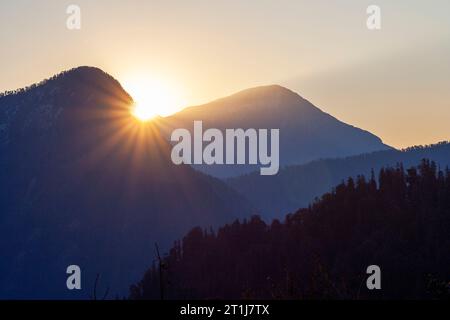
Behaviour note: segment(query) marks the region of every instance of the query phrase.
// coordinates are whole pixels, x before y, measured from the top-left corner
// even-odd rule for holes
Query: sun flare
[[[166,116],[174,113],[180,110],[182,106],[182,103],[178,95],[172,86],[167,85],[165,82],[143,77],[135,77],[124,82],[124,87],[134,100],[134,104],[131,111],[132,115],[142,121],[148,121],[158,116]]]

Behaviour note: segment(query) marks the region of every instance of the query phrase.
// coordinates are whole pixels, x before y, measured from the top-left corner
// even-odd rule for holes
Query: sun
[[[166,116],[174,113],[180,110],[182,106],[179,96],[174,88],[161,80],[150,79],[143,76],[127,79],[124,83],[125,90],[132,96],[134,103],[131,112],[133,116],[142,121],[148,121],[158,116]]]

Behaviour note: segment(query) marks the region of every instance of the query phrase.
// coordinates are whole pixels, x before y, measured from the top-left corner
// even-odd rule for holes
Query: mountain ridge
[[[367,131],[345,123],[326,113],[290,89],[277,85],[271,85],[251,88],[199,106],[191,106],[161,120],[161,130],[168,140],[172,131],[177,128],[186,128],[192,132],[192,125],[194,120],[201,120],[205,128],[209,127],[224,130],[230,128],[280,129],[280,160],[282,166],[302,163],[321,158],[338,157],[359,154],[372,151],[391,149],[391,147],[384,144],[380,138]],[[256,166],[248,165],[230,167],[221,165],[196,165],[194,168],[211,175],[221,178],[236,176],[256,170]]]
[[[195,171],[189,166],[175,166],[170,159],[170,145],[160,134],[154,123],[141,123],[130,114],[131,98],[114,79],[97,69],[81,68],[66,72],[30,88],[0,97],[0,243],[0,250],[4,259],[0,259],[0,297],[41,299],[88,298],[97,273],[101,273],[103,281],[109,284],[112,294],[123,295],[131,282],[143,271],[153,256],[154,243],[158,242],[163,251],[172,241],[192,227],[199,225],[206,227],[214,226],[251,212],[252,208],[244,198],[220,180]],[[82,267],[84,288],[80,293],[65,289],[65,269],[74,263]]]
[[[428,159],[434,161],[442,167],[450,166],[450,142],[444,141],[433,145],[411,147],[400,150],[395,149],[375,152],[341,158],[319,159],[306,164],[287,166],[280,169],[278,175],[269,177],[261,177],[256,171],[242,176],[226,179],[227,183],[257,206],[258,211],[265,219],[270,220],[288,212],[307,206],[324,193],[329,192],[338,184],[350,177],[356,179],[358,175],[370,176],[372,169],[376,176],[383,167],[392,167],[401,162],[406,167],[415,165],[423,159]]]

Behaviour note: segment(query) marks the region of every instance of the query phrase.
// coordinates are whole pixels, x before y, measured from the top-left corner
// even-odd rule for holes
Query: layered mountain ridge
[[[423,159],[428,159],[437,163],[442,170],[450,165],[450,143],[445,141],[434,145],[413,147],[403,150],[390,150],[380,151],[342,158],[316,160],[302,165],[294,165],[283,168],[276,176],[262,177],[256,171],[246,175],[228,179],[229,185],[242,194],[255,205],[260,215],[270,221],[274,218],[279,218],[289,212],[294,212],[299,208],[307,207],[316,199],[350,177],[356,180],[359,175],[369,177],[373,174],[377,177],[382,169],[388,167],[394,167],[401,164],[405,167],[414,166]]]

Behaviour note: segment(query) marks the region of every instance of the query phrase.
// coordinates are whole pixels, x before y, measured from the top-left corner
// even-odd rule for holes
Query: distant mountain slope
[[[132,99],[113,78],[97,68],[82,67],[61,74],[38,85],[0,97],[0,298],[89,298],[96,274],[101,273],[101,286],[110,285],[112,295],[126,292],[130,282],[148,267],[147,263],[154,258],[154,243],[158,242],[163,248],[167,248],[173,240],[194,226],[199,225],[207,227],[232,220],[239,214],[250,213],[251,209],[247,202],[223,182],[195,171],[190,166],[174,166],[170,158],[170,146],[152,124],[143,125],[130,116],[129,109]],[[66,290],[66,267],[77,263],[82,269],[82,292]]]
[[[256,172],[227,180],[230,185],[249,199],[260,211],[263,216],[268,219],[281,217],[285,214],[302,207],[307,207],[314,199],[329,191],[335,186],[349,177],[355,177],[362,174],[369,177],[373,168],[376,175],[382,167],[393,166],[401,162],[406,167],[417,164],[420,160],[425,158],[435,161],[443,168],[450,165],[450,143],[441,143],[436,145],[408,149],[404,151],[391,150],[377,152],[339,159],[330,159],[314,161],[304,165],[286,167],[275,176],[261,176]]]
[[[389,149],[379,138],[368,132],[346,124],[323,112],[308,101],[286,88],[276,85],[271,85],[249,89],[204,105],[187,108],[176,114],[165,118],[163,128],[167,137],[174,128],[186,128],[192,130],[194,120],[202,120],[204,128],[217,128],[222,130],[229,128],[253,128],[280,129],[280,161],[282,165],[302,164],[316,159],[334,157],[341,157],[375,151]],[[228,177],[250,172],[256,170],[258,166],[241,165],[227,166],[214,165],[210,166],[195,166],[202,171],[217,177]]]

